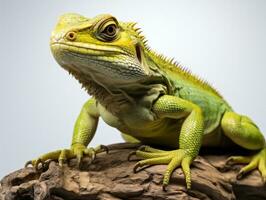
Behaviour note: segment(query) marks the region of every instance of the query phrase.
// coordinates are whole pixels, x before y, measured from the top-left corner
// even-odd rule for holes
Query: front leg
[[[87,146],[92,139],[95,133],[97,126],[98,122],[99,114],[96,107],[96,102],[94,98],[92,98],[85,103],[77,119],[75,124],[72,142],[70,149],[65,149],[53,151],[40,156],[36,159],[30,161],[26,163],[26,165],[31,164],[38,169],[39,163],[43,163],[49,160],[58,160],[60,166],[66,161],[72,158],[76,157],[79,165],[83,156],[86,155],[94,158],[96,153],[101,149],[101,145],[95,149],[91,148],[87,148]]]
[[[181,165],[185,178],[188,190],[191,188],[191,184],[190,165],[195,158],[198,154],[201,145],[202,135],[203,137],[204,122],[203,115],[200,107],[190,102],[174,96],[164,95],[157,100],[154,105],[152,109],[155,114],[160,118],[171,118],[176,119],[185,118],[184,122],[183,122],[179,138],[179,150],[165,151],[159,150],[148,147],[144,147],[144,149],[136,151],[136,155],[144,159],[137,163],[135,169],[140,166],[146,165],[163,164],[168,164],[166,171],[164,175],[163,184],[164,191],[169,182],[172,173],[175,168]]]

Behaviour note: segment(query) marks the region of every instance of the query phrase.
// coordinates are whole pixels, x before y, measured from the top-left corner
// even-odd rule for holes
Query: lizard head
[[[70,72],[79,80],[81,76],[84,79],[89,79],[101,84],[108,84],[110,85],[131,83],[145,80],[146,79],[151,76],[151,72],[145,63],[144,52],[145,46],[144,37],[140,35],[137,28],[134,28],[135,23],[120,22],[114,17],[108,14],[100,15],[93,18],[87,18],[77,14],[66,14],[61,16],[58,23],[52,33],[50,43],[52,52],[56,60],[62,67]]]

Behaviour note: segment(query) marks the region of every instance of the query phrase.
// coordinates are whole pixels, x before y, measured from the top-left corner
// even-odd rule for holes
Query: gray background
[[[183,1],[150,1],[136,0],[132,1],[100,0],[91,1],[87,0],[67,0],[63,1],[57,0],[42,0],[23,1],[1,0],[0,7],[0,55],[1,59],[0,70],[0,89],[1,93],[0,104],[1,113],[0,118],[1,127],[0,150],[0,177],[23,166],[24,162],[41,154],[52,150],[69,147],[71,140],[73,125],[83,103],[88,99],[88,95],[81,89],[79,84],[57,65],[50,52],[49,45],[49,37],[59,15],[68,12],[75,12],[91,17],[101,13],[111,13],[120,20],[138,22],[149,41],[149,45],[157,51],[174,58],[211,83],[217,88],[238,112],[246,114],[253,118],[266,134],[266,104],[265,74],[266,70],[266,1],[234,0],[217,1],[213,0]],[[117,131],[101,122],[91,145],[106,144],[123,141]]]

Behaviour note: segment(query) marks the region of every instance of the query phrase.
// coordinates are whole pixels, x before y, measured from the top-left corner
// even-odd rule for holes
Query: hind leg
[[[222,119],[221,125],[225,135],[231,139],[235,143],[244,148],[251,150],[261,150],[253,156],[233,156],[228,159],[228,163],[234,164],[239,163],[246,163],[247,165],[241,169],[237,177],[237,178],[241,178],[243,174],[251,171],[254,169],[258,168],[265,183],[266,179],[266,155],[265,140],[262,134],[259,129],[253,121],[249,118],[247,116],[239,115],[233,112],[226,112]]]

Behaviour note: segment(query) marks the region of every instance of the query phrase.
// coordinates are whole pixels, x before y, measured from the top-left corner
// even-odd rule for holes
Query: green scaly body
[[[94,135],[97,128],[98,118],[101,117],[107,124],[120,130],[126,141],[133,142],[140,142],[147,145],[154,145],[161,148],[174,149],[169,151],[156,149],[146,146],[136,151],[136,155],[144,159],[136,163],[136,167],[153,164],[168,164],[163,181],[164,190],[174,169],[181,166],[185,175],[187,187],[191,187],[190,165],[198,154],[201,146],[211,146],[223,148],[230,146],[239,146],[252,150],[260,150],[257,154],[251,157],[231,157],[229,161],[235,163],[240,162],[249,164],[240,170],[240,175],[258,167],[264,179],[266,179],[266,156],[265,141],[258,127],[247,117],[235,113],[221,95],[206,82],[198,78],[174,62],[154,52],[147,46],[147,42],[134,23],[119,22],[112,15],[100,15],[90,19],[77,14],[65,14],[60,19],[51,36],[51,50],[58,63],[78,80],[93,97],[85,103],[75,124],[71,148],[47,153],[30,162],[37,167],[39,163],[48,159],[58,159],[61,166],[67,159],[77,157],[79,164],[84,155],[94,157],[99,148],[86,148]]]

